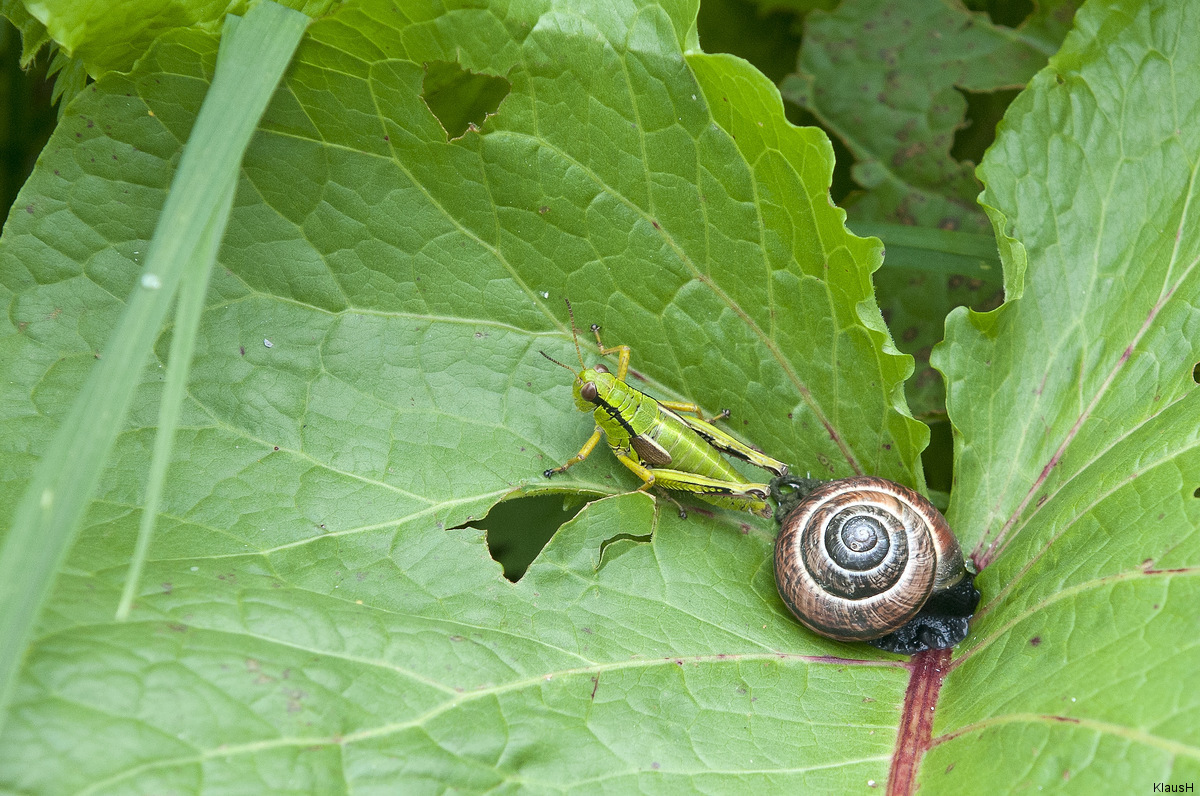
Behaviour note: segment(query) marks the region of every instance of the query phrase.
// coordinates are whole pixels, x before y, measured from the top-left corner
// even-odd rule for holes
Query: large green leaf
[[[25,41],[24,60],[28,61],[47,41],[52,41],[73,59],[83,64],[89,75],[100,76],[110,71],[128,71],[145,52],[157,36],[180,28],[195,27],[217,32],[226,14],[242,14],[255,3],[246,0],[0,0],[0,10],[21,28]],[[334,4],[334,0],[288,0],[281,4],[313,16],[323,14]]]
[[[164,505],[130,622],[113,621],[137,527],[161,376],[153,362],[108,475],[33,643],[0,748],[4,783],[29,790],[368,788],[401,780],[475,789],[509,781],[550,787],[588,784],[777,782],[826,788],[884,779],[907,670],[892,661],[857,667],[827,656],[839,646],[799,633],[773,593],[769,522],[699,507],[685,523],[640,494],[598,502],[565,527],[517,586],[503,580],[478,531],[453,529],[513,492],[627,493],[636,482],[603,451],[555,483],[539,474],[575,451],[591,429],[569,400],[569,379],[537,353],[575,358],[563,297],[571,297],[581,323],[600,322],[608,340],[633,344],[635,369],[655,392],[733,409],[733,429],[804,469],[830,476],[872,471],[918,486],[925,431],[896,401],[910,362],[891,349],[869,287],[879,244],[850,236],[826,194],[833,161],[824,135],[787,124],[777,91],[744,61],[688,50],[695,8],[534,6],[501,14],[472,8],[411,20],[385,3],[350,7],[313,27],[250,150],[205,315]],[[74,102],[9,224],[0,256],[12,324],[4,345],[6,496],[13,496],[119,312],[208,76],[216,41],[194,30],[162,42],[128,78],[111,74]],[[451,140],[421,97],[432,61],[508,80],[509,93],[480,129]],[[827,699],[796,703],[804,692],[851,695],[852,711],[829,723]],[[49,753],[46,743],[74,747],[75,767],[27,766]],[[847,714],[866,745],[840,748]],[[628,733],[635,723],[658,742]]]
[[[227,15],[243,15],[257,0],[0,0],[0,12],[21,31],[22,45],[21,64],[26,68],[47,45],[50,59],[48,74],[53,80],[53,100],[60,108],[85,89],[88,79],[102,76],[110,71],[129,71],[159,35],[191,27],[217,34]],[[328,12],[337,0],[277,0],[280,4],[314,17]]]
[[[1200,163],[1200,129],[1192,122],[1200,105],[1200,41],[1184,32],[1200,26],[1200,7],[1186,2],[1112,2],[1091,4],[1079,13],[1076,31],[1013,106],[980,172],[988,188],[982,199],[1001,237],[1012,293],[1023,298],[985,316],[956,310],[934,360],[948,380],[948,408],[957,432],[956,483],[948,516],[982,570],[984,606],[944,688],[934,747],[923,781],[955,788],[996,775],[997,758],[1020,768],[1022,782],[1048,784],[1065,780],[1080,791],[1135,790],[1143,780],[1181,784],[1200,776],[1200,700],[1186,684],[1200,665],[1196,618],[1200,564],[1200,395],[1195,367],[1200,355],[1200,228],[1197,222],[1197,170]]]
[[[824,641],[798,628],[774,593],[769,522],[700,506],[686,521],[650,497],[603,449],[556,482],[539,474],[577,451],[592,424],[570,404],[569,378],[537,353],[575,360],[563,297],[582,324],[601,323],[607,342],[632,344],[639,386],[732,411],[735,433],[815,475],[869,472],[920,486],[925,427],[908,417],[900,388],[912,362],[893,351],[869,286],[879,246],[848,234],[826,193],[833,163],[823,134],[787,125],[776,90],[744,61],[698,51],[692,5],[538,4],[432,12],[381,2],[348,5],[313,27],[250,149],[203,321],[160,522],[130,622],[113,620],[135,541],[169,338],[162,338],[83,533],[43,615],[0,744],[0,784],[25,792],[653,791],[860,791],[916,773],[927,792],[1062,784],[1061,761],[1100,748],[1094,763],[1072,762],[1070,785],[1142,788],[1147,773],[1186,778],[1192,769],[1141,766],[1143,749],[1196,758],[1194,707],[1181,685],[1197,661],[1177,621],[1189,608],[1186,544],[1199,519],[1189,487],[1162,493],[1167,468],[1186,481],[1189,461],[1167,455],[1151,474],[1081,472],[982,574],[988,608],[934,703],[944,654],[906,662],[866,647]],[[118,316],[213,67],[214,38],[186,30],[161,40],[130,76],[109,75],[74,101],[4,231],[0,283],[9,311],[0,345],[2,506],[10,506]],[[1182,124],[1198,84],[1187,20],[1156,20],[1157,41],[1119,12],[1095,8],[1052,72],[1038,78],[998,148],[1026,198],[1059,179],[1052,139],[1067,113],[1034,126],[1038,105],[1108,92],[1129,102],[1088,128],[1117,142]],[[983,413],[1028,376],[1013,364],[1007,381],[976,357],[985,347],[1008,346],[997,362],[1039,361],[1049,346],[998,337],[1067,279],[1046,268],[1025,224],[1056,222],[1048,206],[1023,211],[991,198],[1011,227],[1002,247],[1017,302],[983,319],[959,318],[938,363],[951,381],[951,415],[964,441],[951,519],[972,546],[996,523],[959,506],[971,489],[1020,506],[1020,490],[986,483],[982,473],[1030,469]],[[1129,274],[1179,285],[1140,339],[1186,340],[1198,304],[1191,248],[1172,259],[1154,255],[1185,221],[1183,195],[1160,173],[1129,167],[1127,179],[1176,210],[1174,220],[1125,209]],[[599,497],[559,531],[518,584],[506,582],[478,530],[458,527],[504,498],[548,491]],[[453,65],[509,83],[495,114],[453,139],[423,100],[427,64]],[[1146,464],[1195,438],[1179,385],[1150,407],[1158,426],[1121,411],[1114,380],[1102,425]],[[1148,530],[1104,539],[1096,554],[1050,545],[1053,505],[1079,512],[1079,535],[1123,511],[1162,506],[1177,546]],[[1175,81],[1137,95],[1121,70],[1143,54],[1175,63]],[[1188,131],[1158,139],[1174,151],[1186,179],[1198,154]],[[1134,749],[1128,770],[1099,762],[1118,741]],[[1041,754],[1017,773],[987,768],[1036,747]],[[1099,325],[1077,344],[1100,352],[1114,327]],[[1039,418],[1015,397],[1007,412],[1028,425]],[[1081,200],[1070,223],[1097,228]],[[1119,569],[1133,550],[1153,566]],[[1135,313],[1115,291],[1112,313]],[[1055,167],[1026,172],[1039,155]]]

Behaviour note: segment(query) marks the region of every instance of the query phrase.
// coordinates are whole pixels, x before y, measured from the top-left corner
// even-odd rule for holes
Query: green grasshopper
[[[788,474],[787,465],[747,446],[712,424],[714,420],[729,417],[727,409],[707,421],[697,404],[657,400],[625,382],[632,349],[626,345],[604,347],[597,324],[591,325],[601,355],[619,354],[617,373],[613,375],[603,363],[585,368],[579,347],[572,310],[567,303],[581,368],[579,372],[541,352],[544,357],[575,374],[573,390],[575,404],[580,411],[592,412],[596,423],[594,432],[577,454],[561,466],[543,471],[547,479],[586,459],[604,434],[615,457],[643,481],[638,492],[657,486],[670,490],[692,493],[713,504],[766,517],[772,513],[767,501],[769,485],[748,481],[719,454],[724,453],[768,470],[778,476]]]

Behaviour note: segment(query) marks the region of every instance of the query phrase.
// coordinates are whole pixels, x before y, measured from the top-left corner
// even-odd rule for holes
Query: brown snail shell
[[[841,641],[863,641],[881,638],[912,621],[933,594],[957,585],[967,574],[959,545],[942,514],[920,494],[893,482],[868,475],[821,483],[786,514],[775,547],[775,572],[779,593],[793,614],[812,631]]]

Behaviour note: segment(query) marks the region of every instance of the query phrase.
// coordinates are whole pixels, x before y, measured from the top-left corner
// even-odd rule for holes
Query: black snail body
[[[780,596],[796,618],[816,633],[842,641],[865,641],[888,651],[910,654],[927,649],[952,647],[966,637],[968,620],[980,598],[955,536],[938,510],[918,493],[894,482],[867,476],[821,482],[784,476],[772,482],[772,493],[780,507],[781,529],[775,545],[775,574]]]

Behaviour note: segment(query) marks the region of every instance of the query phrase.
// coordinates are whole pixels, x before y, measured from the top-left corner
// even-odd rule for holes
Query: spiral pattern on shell
[[[919,612],[931,593],[959,579],[965,569],[960,548],[944,517],[926,499],[910,489],[884,479],[862,476],[828,482],[816,488],[785,517],[775,548],[776,581],[781,597],[800,621],[815,632],[837,640],[856,641],[875,639],[899,629]]]

